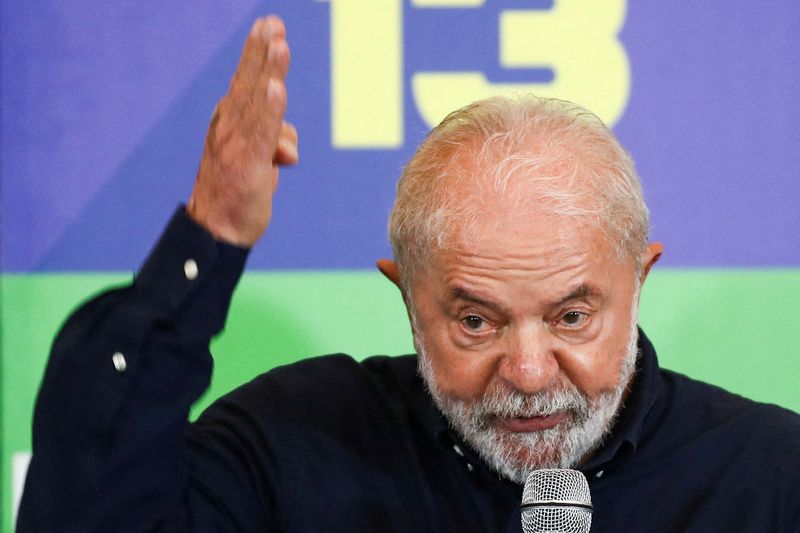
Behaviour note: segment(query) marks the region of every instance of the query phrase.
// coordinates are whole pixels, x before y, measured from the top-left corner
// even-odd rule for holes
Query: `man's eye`
[[[582,326],[589,319],[589,315],[585,313],[577,311],[571,311],[566,313],[561,317],[560,322],[565,325],[573,328]]]
[[[486,321],[480,317],[475,315],[471,315],[462,319],[462,323],[468,330],[477,332],[483,329],[486,325]]]

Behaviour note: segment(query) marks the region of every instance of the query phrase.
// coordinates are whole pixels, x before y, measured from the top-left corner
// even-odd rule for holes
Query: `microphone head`
[[[588,533],[591,527],[592,505],[588,484],[584,475],[579,471],[567,469],[544,469],[534,471],[529,475],[524,488],[521,506],[522,510],[522,528],[525,533]]]

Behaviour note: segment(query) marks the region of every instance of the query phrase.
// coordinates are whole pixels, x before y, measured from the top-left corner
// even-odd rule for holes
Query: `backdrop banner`
[[[224,93],[253,19],[270,11],[284,17],[292,53],[287,118],[299,129],[301,164],[283,172],[269,233],[252,253],[225,335],[215,342],[216,371],[212,387],[197,410],[225,391],[276,365],[318,354],[345,350],[359,357],[380,353],[404,353],[412,349],[407,319],[395,289],[374,272],[374,260],[391,255],[385,228],[399,170],[428,130],[450,111],[473,100],[496,94],[533,93],[573,100],[594,110],[612,127],[635,160],[652,214],[652,238],[664,242],[666,251],[642,297],[641,325],[653,340],[663,365],[758,399],[800,410],[800,330],[788,314],[800,299],[800,102],[800,3],[790,0],[767,2],[616,0],[323,0],[136,2],[28,0],[2,3],[2,95],[0,211],[0,482],[2,531],[12,532],[14,512],[29,455],[31,414],[51,340],[70,309],[95,291],[130,280],[176,206],[186,200],[194,179],[211,110]]]

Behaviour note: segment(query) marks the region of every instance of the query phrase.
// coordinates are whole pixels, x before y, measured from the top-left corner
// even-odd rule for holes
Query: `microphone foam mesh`
[[[527,479],[523,494],[522,505],[538,504],[536,507],[522,507],[522,525],[524,533],[588,533],[591,526],[591,510],[564,504],[576,504],[591,505],[591,498],[587,481],[582,472],[566,469],[545,469],[532,472]]]

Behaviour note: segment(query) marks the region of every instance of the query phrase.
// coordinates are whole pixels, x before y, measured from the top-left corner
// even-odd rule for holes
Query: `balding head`
[[[485,225],[489,217],[501,225],[529,212],[545,212],[556,216],[579,217],[581,222],[601,228],[620,257],[628,256],[637,263],[647,244],[648,213],[631,159],[613,135],[595,115],[575,104],[559,100],[525,96],[514,98],[493,98],[477,102],[452,113],[427,136],[405,168],[397,187],[397,196],[389,224],[389,235],[402,278],[401,283],[407,287],[414,273],[426,267],[436,252],[453,244],[453,240],[465,235],[478,223]]]

